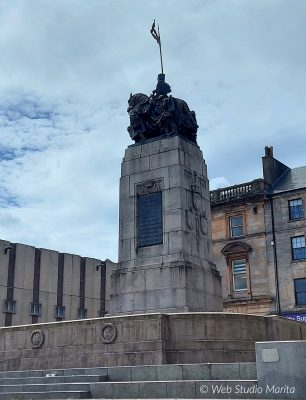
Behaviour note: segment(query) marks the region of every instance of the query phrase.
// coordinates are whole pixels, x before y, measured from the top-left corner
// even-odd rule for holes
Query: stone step
[[[69,391],[73,392],[82,391],[89,391],[90,387],[90,383],[69,383],[64,382],[64,383],[39,384],[28,384],[0,385],[0,399],[3,392],[55,392],[59,391],[64,392]]]
[[[98,375],[100,376],[107,375],[107,367],[96,367],[94,368],[75,368],[63,369],[41,370],[34,370],[12,371],[6,371],[0,372],[0,378],[12,378],[17,377],[15,378],[26,377],[46,377],[47,374],[54,374],[57,376],[72,376],[79,375],[77,376],[84,375]]]
[[[97,375],[107,377],[111,381],[139,381],[146,380],[150,381],[157,380],[166,380],[215,379],[256,379],[256,366],[255,362],[246,362],[244,363],[223,363],[189,364],[176,364],[154,365],[131,366],[113,367],[79,368],[51,370],[39,370],[17,371],[0,372],[0,378],[16,378],[27,377],[31,378],[36,377],[46,377],[46,374],[54,374],[57,376],[69,376],[92,375]]]
[[[113,367],[108,368],[107,372],[109,381],[155,381],[178,380],[195,380],[236,379],[256,379],[256,364],[251,362],[246,363],[233,363],[193,364],[174,364],[145,366]]]
[[[256,385],[256,363],[213,363],[211,364],[177,364],[137,366],[107,367],[30,371],[16,371],[4,372],[0,374],[0,399],[54,399],[77,398],[107,398],[111,399],[130,398],[224,398],[235,391],[234,385],[242,385],[241,391],[237,393],[238,397],[228,397],[233,399],[254,398],[249,392],[244,398],[244,391]],[[207,393],[203,393],[203,387],[207,389]],[[48,373],[55,375],[47,377]],[[232,389],[228,389],[230,384]]]
[[[90,392],[86,391],[55,391],[53,392],[3,392],[0,396],[1,400],[31,400],[62,399],[92,399]]]
[[[262,397],[258,397],[257,392],[253,393],[258,386],[257,380],[189,380],[169,381],[149,381],[117,382],[112,382],[94,383],[90,385],[90,391],[93,399],[159,399],[195,399],[199,398],[206,399],[244,399],[267,398],[264,393]]]
[[[25,377],[0,378],[0,385],[11,385],[40,384],[63,383],[82,383],[101,382],[107,380],[107,375],[99,376],[101,375],[66,375],[68,376],[63,376],[45,377],[47,376]]]

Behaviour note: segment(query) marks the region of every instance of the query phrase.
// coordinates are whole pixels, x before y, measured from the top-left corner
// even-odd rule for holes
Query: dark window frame
[[[89,318],[87,316],[87,310],[88,312],[87,308],[79,308],[78,311],[78,319],[85,319]]]
[[[231,270],[232,284],[232,288],[233,292],[244,292],[248,290],[248,279],[247,266],[248,268],[247,259],[245,258],[238,258],[240,259],[235,259],[231,260]],[[236,289],[235,284],[235,276],[240,275],[242,275],[243,273],[245,277],[242,279],[245,279],[245,288],[240,289]],[[238,263],[236,262],[240,262],[240,265],[244,264],[244,271],[242,272],[234,272],[234,263]]]
[[[229,229],[230,237],[232,238],[236,238],[244,236],[244,218],[243,214],[238,214],[240,215],[235,215],[229,216]],[[241,224],[233,225],[232,222],[234,218],[241,218],[242,223]],[[234,235],[232,230],[240,228],[241,230],[241,234],[235,235]]]
[[[295,298],[296,306],[306,306],[306,278],[301,278],[299,279],[294,279],[294,284]],[[298,283],[300,284],[302,280],[305,285],[304,290],[297,290]],[[301,293],[305,294],[301,297],[305,299],[301,301],[299,299],[298,293],[299,294]]]
[[[56,318],[65,319],[65,317],[66,307],[64,306],[55,305],[54,308],[54,317]]]
[[[301,260],[305,260],[306,258],[306,249],[305,236],[303,235],[298,235],[300,236],[295,236],[291,237],[291,244],[292,256],[292,260],[296,261]],[[304,246],[294,246],[294,240],[296,239],[302,239],[301,242],[305,241],[304,242]],[[298,242],[297,240],[295,244],[299,243]]]
[[[292,221],[299,220],[304,218],[304,208],[303,199],[301,198],[298,198],[294,199],[288,200],[289,220]],[[301,204],[292,204],[292,203],[300,201],[301,201]]]
[[[34,302],[30,303],[30,315],[33,316],[41,316],[41,303],[32,303]]]
[[[16,300],[11,300],[5,299],[3,305],[3,312],[9,314],[15,314],[16,312]]]

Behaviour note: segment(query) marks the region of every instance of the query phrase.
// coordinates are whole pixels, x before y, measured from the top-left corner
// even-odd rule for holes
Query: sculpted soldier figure
[[[151,34],[158,42],[160,50],[161,65],[162,73],[158,75],[158,80],[156,88],[150,96],[140,93],[133,95],[131,94],[128,102],[129,106],[127,110],[130,117],[130,124],[128,131],[131,137],[136,143],[140,141],[160,136],[181,135],[196,143],[196,137],[198,125],[197,124],[195,112],[190,110],[186,102],[168,95],[171,91],[170,85],[165,82],[165,75],[163,72],[163,68],[161,47],[160,34],[155,29],[155,20],[151,29]]]
[[[194,111],[191,112],[186,102],[168,95],[171,90],[170,86],[164,81],[165,75],[159,73],[157,87],[150,96],[140,93],[133,95],[131,93],[128,103],[129,104],[128,111],[130,118],[130,124],[128,131],[131,137],[135,142],[160,136],[173,135],[181,135],[196,143],[196,135],[198,127]]]

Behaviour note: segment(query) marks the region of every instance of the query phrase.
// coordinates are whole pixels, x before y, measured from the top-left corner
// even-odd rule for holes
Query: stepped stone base
[[[257,384],[257,380],[230,380],[232,381],[220,380],[211,381],[203,380],[182,380],[180,381],[169,381],[123,382],[110,382],[92,385],[91,392],[93,398],[124,399],[122,398],[137,399],[196,399],[200,398],[207,399],[258,399],[257,394],[249,394],[239,393],[238,388],[241,387],[241,390],[249,391]],[[226,393],[227,388],[233,388],[230,393]],[[235,390],[238,392],[235,396]]]
[[[88,368],[4,372],[0,373],[0,398],[5,400],[28,399],[74,399],[78,398],[109,399],[195,399],[199,398],[208,399],[272,399],[277,400],[290,398],[301,400],[305,399],[304,381],[300,372],[293,372],[293,379],[301,379],[300,384],[296,385],[296,392],[289,395],[271,393],[271,389],[267,390],[267,384],[271,388],[281,386],[288,381],[288,376],[278,385],[278,371],[269,367],[270,372],[275,371],[266,385],[260,378],[261,367],[254,363],[213,363],[211,364],[190,364],[158,365]],[[281,346],[290,346],[298,350],[301,342],[295,348],[295,342],[282,342]],[[267,343],[257,343],[256,347],[260,354],[262,346],[267,346]]]
[[[207,364],[148,366],[120,367],[77,369],[4,372],[0,373],[0,399],[39,399],[94,398],[152,398],[152,395],[159,398],[195,398],[199,382],[208,382],[206,378],[221,385],[225,379],[237,380],[237,382],[253,382],[256,376],[255,363],[240,363],[235,364]]]
[[[159,264],[143,265],[131,268],[118,268],[113,271],[112,279],[115,283],[112,296],[112,305],[116,311],[116,315],[125,315],[138,313],[175,312],[197,312],[205,310],[214,311],[221,311],[220,304],[220,279],[219,274],[215,269],[201,266],[183,260],[170,263],[164,262]]]
[[[306,339],[306,324],[276,317],[267,317],[229,313],[202,313],[142,314],[94,319],[0,328],[0,371],[19,370],[42,370],[68,368],[102,367],[137,365],[188,364],[226,362],[255,362],[255,341],[292,340]]]

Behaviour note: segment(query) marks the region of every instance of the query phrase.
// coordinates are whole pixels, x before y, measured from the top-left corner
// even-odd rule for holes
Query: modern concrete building
[[[109,309],[109,285],[106,285],[112,268],[112,262],[108,260],[104,261],[45,249],[39,249],[31,246],[0,240],[0,299],[2,303],[2,309],[0,313],[0,326],[8,326],[77,319],[92,318],[105,315]]]
[[[276,313],[299,320],[306,320],[306,255],[305,238],[306,230],[305,213],[306,191],[306,167],[290,168],[274,158],[272,147],[266,147],[263,159],[263,177],[246,183],[211,191],[212,231],[214,261],[222,275],[222,281],[225,311],[262,314]]]

